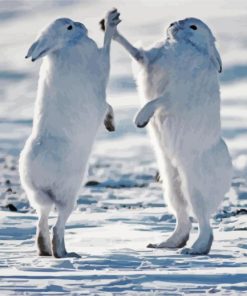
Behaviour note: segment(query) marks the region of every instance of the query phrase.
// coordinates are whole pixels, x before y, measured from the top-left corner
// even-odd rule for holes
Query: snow
[[[186,294],[247,295],[247,226],[246,222],[247,190],[246,178],[247,174],[247,50],[247,5],[246,1],[170,1],[159,0],[150,2],[144,0],[128,1],[98,0],[97,4],[93,1],[0,1],[0,34],[1,38],[0,79],[0,230],[0,295],[181,295]],[[108,94],[109,100],[115,110],[117,131],[111,135],[101,128],[90,162],[88,180],[100,182],[94,186],[81,187],[78,205],[68,221],[66,232],[67,250],[81,253],[82,259],[59,259],[38,257],[35,248],[35,234],[36,214],[29,206],[20,186],[17,168],[18,154],[31,130],[33,106],[36,91],[39,63],[30,63],[23,58],[40,28],[56,18],[65,16],[82,22],[88,27],[90,35],[101,44],[103,35],[97,26],[105,11],[116,5],[122,14],[121,30],[134,42],[140,40],[147,45],[162,37],[165,28],[172,20],[190,16],[201,18],[211,27],[217,38],[223,61],[224,70],[221,76],[222,110],[222,132],[232,154],[235,174],[231,189],[219,210],[212,219],[215,239],[209,256],[185,256],[176,251],[147,249],[146,245],[151,242],[159,242],[173,230],[176,221],[164,204],[160,183],[155,182],[157,167],[151,145],[145,131],[134,127],[133,118],[140,105],[132,76],[129,56],[116,43],[112,48],[112,68]],[[12,204],[17,208],[17,212],[10,211],[7,204]],[[50,217],[50,225],[54,224],[56,212]],[[189,243],[196,237],[193,233]]]

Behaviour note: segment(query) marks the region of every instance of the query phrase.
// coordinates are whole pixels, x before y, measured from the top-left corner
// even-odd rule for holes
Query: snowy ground
[[[181,1],[123,1],[50,1],[0,0],[0,103],[0,290],[0,295],[180,295],[186,294],[203,295],[209,293],[220,295],[247,295],[247,225],[246,220],[247,198],[247,50],[247,1],[241,1]],[[83,22],[89,29],[90,35],[100,43],[103,39],[97,23],[108,9],[114,6],[122,12],[121,30],[133,41],[141,40],[148,45],[164,35],[164,28],[173,20],[189,16],[195,16],[207,21],[217,37],[224,64],[224,71],[221,76],[222,90],[222,117],[223,135],[230,149],[234,164],[235,174],[232,187],[219,211],[213,218],[215,239],[210,256],[184,256],[175,251],[146,249],[148,242],[159,242],[173,230],[175,221],[164,205],[160,184],[153,180],[157,169],[152,148],[144,130],[139,130],[134,127],[132,119],[138,107],[138,98],[132,78],[129,56],[115,43],[112,50],[112,72],[109,90],[109,100],[116,110],[117,132],[111,135],[102,128],[90,161],[89,180],[100,182],[98,186],[82,187],[77,207],[68,223],[66,233],[67,249],[82,254],[82,259],[56,259],[37,257],[34,244],[36,216],[28,204],[19,183],[17,168],[18,155],[31,129],[33,104],[35,96],[39,63],[34,64],[24,60],[25,52],[41,28],[56,17],[66,16]],[[17,212],[10,211],[9,204],[17,208]],[[50,220],[51,226],[55,218],[55,212]]]

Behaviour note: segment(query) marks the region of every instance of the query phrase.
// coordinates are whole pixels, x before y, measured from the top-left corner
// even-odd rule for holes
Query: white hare
[[[153,48],[146,50],[136,48],[132,45],[120,34],[116,31],[114,39],[124,47],[134,59],[137,84],[143,107],[136,116],[135,122],[138,127],[144,127],[150,120],[149,129],[156,154],[160,172],[164,187],[164,194],[170,208],[174,213],[177,221],[175,230],[168,239],[159,244],[150,244],[149,247],[160,248],[180,248],[186,245],[191,229],[191,222],[188,215],[192,212],[199,222],[199,235],[191,248],[184,248],[181,253],[190,254],[207,254],[210,250],[213,239],[213,233],[210,224],[210,216],[216,210],[230,186],[232,173],[231,159],[224,141],[221,137],[220,104],[220,96],[218,78],[218,72],[222,72],[222,65],[220,56],[215,46],[215,39],[207,25],[198,19],[189,18],[172,23],[168,29],[166,41],[156,44]]]
[[[108,81],[110,66],[110,48],[111,40],[117,25],[120,21],[118,10],[113,10],[106,15],[106,29],[103,48],[98,48],[95,42],[87,36],[87,30],[84,25],[66,18],[57,19],[40,33],[38,38],[28,51],[27,58],[31,57],[32,62],[45,56],[40,72],[37,97],[35,108],[32,132],[25,145],[20,157],[20,173],[21,183],[31,203],[38,213],[37,240],[39,255],[52,255],[56,257],[79,256],[75,253],[67,253],[64,241],[64,233],[65,225],[75,205],[76,197],[85,173],[89,156],[99,127],[105,116],[105,125],[108,130],[114,130],[112,107],[106,103],[106,86]],[[50,240],[48,222],[48,216],[54,204],[59,215],[53,229],[52,244]]]

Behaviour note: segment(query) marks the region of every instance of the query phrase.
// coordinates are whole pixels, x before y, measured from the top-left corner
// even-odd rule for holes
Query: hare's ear
[[[25,57],[26,59],[30,57],[31,57],[31,56],[33,52],[37,46],[38,45],[38,41],[37,41],[33,43],[29,49],[26,56]]]
[[[212,61],[219,73],[223,72],[222,71],[222,61],[219,53],[217,49],[216,48],[215,44],[213,44],[210,49],[210,57]]]
[[[51,49],[51,44],[49,44],[48,39],[42,36],[37,40],[35,41],[29,49],[27,54],[25,58],[27,58],[31,57],[31,59],[33,62],[42,57],[43,57],[48,54],[48,53]]]

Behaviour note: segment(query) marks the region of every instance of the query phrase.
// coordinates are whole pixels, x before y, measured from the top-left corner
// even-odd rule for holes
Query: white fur
[[[37,211],[39,218],[37,233],[38,248],[41,255],[54,255],[55,257],[78,256],[74,253],[67,253],[64,244],[64,232],[65,224],[73,209],[76,201],[76,197],[85,173],[89,156],[94,142],[97,131],[104,118],[109,106],[106,102],[106,88],[110,67],[109,56],[111,39],[117,24],[119,23],[118,14],[116,10],[109,13],[106,18],[106,30],[103,48],[98,48],[95,42],[87,36],[87,31],[83,24],[75,22],[69,19],[58,19],[46,28],[40,35],[28,52],[27,57],[31,57],[32,61],[45,56],[41,67],[34,116],[32,133],[26,143],[20,157],[20,173],[21,183],[32,205]],[[52,249],[49,236],[48,221],[49,212],[54,204],[58,212],[58,220],[53,230]],[[72,26],[71,30],[67,29]]]
[[[183,249],[182,253],[199,254],[205,254],[209,252],[213,238],[212,230],[209,221],[211,214],[215,212],[231,184],[232,171],[231,160],[226,146],[221,136],[220,107],[220,93],[217,72],[221,72],[222,68],[220,56],[215,46],[215,40],[210,30],[201,20],[190,18],[175,23],[169,27],[167,39],[148,50],[136,49],[121,35],[117,32],[113,38],[124,46],[135,60],[135,70],[138,88],[143,107],[136,116],[135,122],[137,126],[142,127],[150,121],[149,130],[157,158],[159,169],[164,186],[164,195],[169,206],[176,216],[177,224],[175,231],[167,240],[157,245],[150,244],[150,247],[175,248],[184,246],[189,237],[191,226],[189,216],[190,210],[199,222],[199,237],[190,249]],[[192,30],[191,25],[197,26],[197,30]]]

